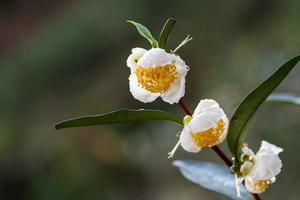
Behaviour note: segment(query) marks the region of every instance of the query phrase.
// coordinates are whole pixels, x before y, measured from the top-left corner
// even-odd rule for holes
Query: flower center
[[[137,67],[135,72],[137,76],[139,86],[153,93],[161,93],[165,92],[176,79],[177,76],[176,67],[174,64],[168,64],[166,65],[154,67],[143,67],[139,66]]]
[[[221,118],[217,123],[216,126],[200,132],[194,133],[191,134],[192,139],[193,139],[197,146],[202,147],[208,147],[214,145],[219,139],[221,135],[224,131],[224,122]]]
[[[270,180],[257,180],[259,181],[255,181],[254,186],[256,188],[263,192],[267,189],[268,189],[268,188],[272,183],[272,181]]]

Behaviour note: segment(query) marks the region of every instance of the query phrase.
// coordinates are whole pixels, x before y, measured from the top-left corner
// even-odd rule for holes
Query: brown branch
[[[220,148],[216,145],[217,146],[213,146],[212,148],[216,153],[223,161],[228,167],[231,167],[232,166],[232,162]],[[180,99],[179,102],[179,104],[186,113],[186,114],[190,115],[194,114],[192,112],[187,105],[183,99]],[[251,193],[251,194],[254,198],[256,200],[261,200],[261,198],[256,194]]]
[[[179,104],[183,109],[186,113],[186,114],[191,115],[193,114],[191,110],[189,109],[187,105],[183,99],[180,99],[179,102]]]
[[[232,166],[232,162],[225,154],[217,145],[215,146],[212,147],[212,148],[219,156],[229,168],[230,167]]]

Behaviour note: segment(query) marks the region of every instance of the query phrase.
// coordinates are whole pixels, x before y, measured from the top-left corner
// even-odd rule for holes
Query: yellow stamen
[[[272,181],[270,180],[257,180],[259,181],[255,181],[254,186],[254,187],[258,189],[262,192],[266,191],[267,188],[268,190],[268,188],[272,183]]]
[[[192,139],[193,139],[197,146],[202,147],[208,147],[213,145],[219,140],[221,135],[224,131],[224,122],[221,118],[217,123],[216,126],[200,132],[194,133],[191,134]]]
[[[154,67],[143,67],[139,66],[137,67],[135,72],[137,76],[139,86],[140,86],[149,91],[153,93],[161,93],[165,92],[176,79],[177,76],[176,67],[174,64],[168,64],[166,65]]]

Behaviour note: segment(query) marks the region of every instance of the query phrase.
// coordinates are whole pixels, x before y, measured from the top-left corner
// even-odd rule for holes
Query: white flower
[[[243,154],[241,159],[245,162],[243,164],[241,167],[241,171],[243,175],[243,179],[245,180],[245,185],[247,190],[252,193],[261,193],[265,191],[271,184],[275,182],[277,176],[280,172],[282,167],[282,163],[280,158],[279,158],[278,154],[284,150],[276,146],[265,141],[262,141],[261,146],[258,152],[255,155],[252,150],[245,145],[242,150]]]
[[[184,127],[180,135],[179,141],[173,150],[169,153],[169,157],[173,157],[174,154],[180,143],[183,149],[189,152],[197,153],[204,147],[210,147],[214,146],[223,142],[227,135],[228,127],[229,122],[227,117],[222,108],[220,108],[218,103],[211,99],[206,99],[200,101],[194,112],[192,116],[185,118],[185,122]]]
[[[131,74],[129,77],[129,81],[130,91],[135,98],[145,103],[151,102],[158,98],[158,97],[162,97],[163,101],[167,102],[171,104],[176,103],[184,96],[185,90],[185,77],[189,68],[185,63],[179,56],[174,54],[168,53],[163,49],[157,48],[153,48],[147,51],[147,50],[140,48],[134,48],[131,55],[127,58],[127,65],[131,70]]]

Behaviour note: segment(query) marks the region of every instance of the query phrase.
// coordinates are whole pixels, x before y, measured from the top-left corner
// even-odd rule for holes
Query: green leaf
[[[76,118],[63,121],[55,125],[55,129],[59,129],[71,127],[75,127],[90,126],[107,124],[126,123],[138,122],[142,121],[151,120],[164,120],[174,122],[178,124],[182,125],[182,120],[176,115],[166,112],[158,110],[149,110],[141,109],[137,110],[125,109],[120,109],[122,110],[114,111],[109,113],[98,115],[84,116]]]
[[[235,111],[231,119],[228,132],[227,141],[228,146],[232,154],[239,160],[241,153],[242,145],[243,145],[246,134],[244,130],[248,122],[255,112],[259,107],[266,99],[272,92],[285,78],[293,68],[297,64],[300,59],[300,56],[297,56],[287,62],[283,65],[274,73],[267,79],[259,85],[251,92],[250,92],[240,104]]]
[[[266,102],[271,103],[287,104],[299,106],[300,108],[300,97],[293,95],[295,94],[283,93],[276,93],[278,94],[273,94],[268,97],[266,101]]]
[[[142,36],[147,39],[150,43],[152,47],[156,48],[158,47],[158,43],[155,38],[154,38],[149,30],[143,25],[134,21],[128,20],[126,22],[133,24],[137,29],[141,36]]]
[[[234,200],[252,200],[252,196],[248,193],[243,185],[241,185],[240,190],[241,194],[241,198],[238,199],[235,186],[235,180],[234,176],[228,168],[221,165],[207,162],[194,161],[190,160],[180,160],[178,161],[174,161],[173,164],[174,166],[178,167],[181,172],[186,179],[207,189],[217,192],[226,196]]]
[[[163,49],[165,49],[168,38],[176,22],[174,19],[170,18],[166,21],[166,22],[160,34],[159,43],[159,47]]]

